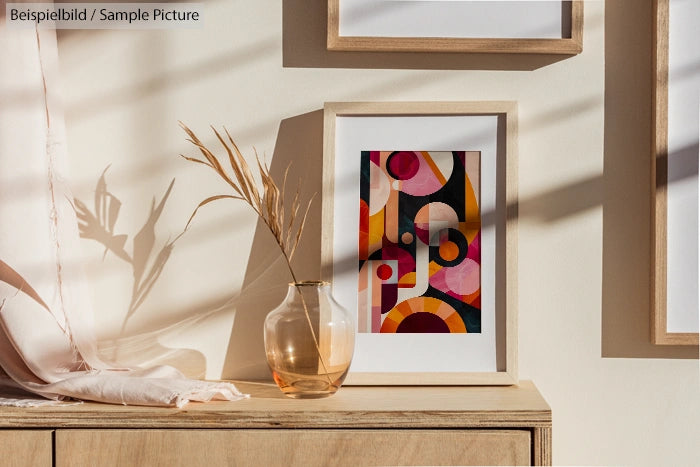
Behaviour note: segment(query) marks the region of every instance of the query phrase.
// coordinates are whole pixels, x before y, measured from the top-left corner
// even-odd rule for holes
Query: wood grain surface
[[[294,466],[324,465],[341,466],[376,465],[530,465],[530,431],[524,430],[346,430],[59,430],[56,435],[56,467],[75,467],[145,465],[151,466],[234,465]]]
[[[326,399],[302,400],[286,398],[274,384],[259,382],[235,382],[241,390],[252,395],[249,399],[233,402],[190,403],[181,409],[126,406],[93,403],[27,408],[0,407],[0,465],[22,466],[27,465],[72,465],[293,465],[490,465],[551,464],[551,410],[532,382],[523,380],[518,386],[426,387],[415,386],[371,387],[344,387],[335,395]]]
[[[190,403],[181,409],[127,406],[93,403],[65,406],[50,406],[34,408],[0,407],[0,427],[97,428],[387,428],[488,428],[551,427],[551,409],[531,382],[523,381],[517,386],[495,387],[344,387],[335,395],[325,399],[297,400],[286,398],[273,383],[236,383],[241,390],[252,395],[250,399],[232,402]]]
[[[0,430],[0,466],[5,467],[52,467],[52,431],[48,430]]]

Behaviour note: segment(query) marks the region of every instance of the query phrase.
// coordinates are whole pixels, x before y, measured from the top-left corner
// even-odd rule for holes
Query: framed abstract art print
[[[425,52],[549,54],[572,55],[581,53],[583,45],[583,0],[328,0],[327,45],[328,50],[347,51]]]
[[[517,380],[516,329],[517,303],[517,216],[516,105],[511,102],[376,102],[372,103],[327,103],[324,110],[323,277],[332,282],[335,299],[355,314],[357,330],[355,353],[346,384],[515,384]]]

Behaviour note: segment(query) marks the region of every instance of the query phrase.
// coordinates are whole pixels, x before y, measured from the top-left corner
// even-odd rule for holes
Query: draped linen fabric
[[[3,18],[0,22],[0,405],[34,405],[36,395],[52,400],[71,398],[113,403],[180,407],[189,401],[234,400],[246,397],[231,383],[190,380],[173,367],[161,366],[149,369],[126,369],[100,360],[97,355],[92,310],[77,256],[79,236],[76,217],[66,179],[68,173],[63,112],[58,83],[58,58],[55,29],[8,29]]]

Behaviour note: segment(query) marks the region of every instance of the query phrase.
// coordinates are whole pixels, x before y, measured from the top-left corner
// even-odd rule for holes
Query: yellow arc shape
[[[455,309],[448,304],[434,297],[423,297],[422,296],[408,299],[400,303],[390,310],[382,324],[380,333],[395,333],[400,323],[408,316],[414,313],[427,312],[437,315],[446,323],[451,333],[466,333],[467,331],[463,321]]]

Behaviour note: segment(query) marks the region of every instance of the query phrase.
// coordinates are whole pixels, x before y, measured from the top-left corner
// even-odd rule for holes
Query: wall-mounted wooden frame
[[[517,384],[517,110],[514,102],[350,102],[324,104],[324,134],[322,276],[333,283],[333,295],[343,306],[354,311],[358,319],[355,353],[346,384],[363,385],[504,385]],[[377,233],[359,226],[370,225],[370,209],[387,219],[392,216],[388,200],[373,206],[376,176],[387,182],[382,187],[396,191],[395,215],[405,218],[401,225],[381,222],[379,248],[368,247],[367,260],[362,259],[363,240]],[[462,267],[474,254],[478,255],[477,289],[460,289],[462,285],[435,285],[435,262],[445,269]],[[446,331],[393,329],[388,331],[383,326],[398,316],[397,323],[419,314],[432,313],[453,324],[456,312],[464,321],[467,333],[445,323]],[[427,191],[408,196],[409,186],[424,169],[431,171],[423,183],[433,176],[442,181]],[[386,306],[380,298],[381,316],[377,310],[377,293],[385,293],[384,285],[403,283],[403,291]],[[408,175],[395,175],[392,158],[406,153],[416,164]],[[456,263],[439,262],[443,241],[459,243]],[[393,248],[410,252],[412,269],[401,271],[401,254],[385,252]],[[446,218],[435,215],[434,206],[446,203],[455,208]],[[386,263],[400,271],[392,278],[374,273]],[[446,200],[445,193],[465,194],[461,201]],[[425,207],[431,212],[428,222],[418,220]],[[401,241],[388,240],[391,228]],[[468,197],[473,207],[459,210]],[[431,309],[437,296],[441,308]],[[475,156],[476,165],[464,161]],[[412,276],[412,285],[401,281]],[[367,223],[361,223],[361,215],[366,216]],[[474,319],[478,315],[478,332]]]
[[[433,52],[541,54],[575,55],[583,51],[583,0],[520,0],[516,1],[450,0],[417,2],[413,0],[328,0],[327,49],[338,51]]]
[[[651,322],[651,340],[656,345],[698,345],[698,156],[700,97],[699,91],[700,73],[697,68],[700,58],[697,46],[696,20],[700,14],[700,5],[694,0],[654,0],[654,28],[652,158],[651,170],[652,190],[652,205]]]

